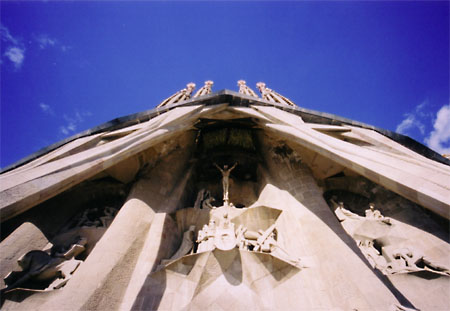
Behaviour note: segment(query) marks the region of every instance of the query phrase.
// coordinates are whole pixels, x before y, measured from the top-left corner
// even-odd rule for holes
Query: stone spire
[[[164,106],[173,104],[189,99],[192,92],[195,88],[196,84],[191,82],[187,84],[186,88],[179,91],[173,95],[161,102],[156,108],[159,108]]]
[[[296,106],[292,101],[271,89],[267,88],[265,83],[259,81],[256,85],[260,92],[263,99],[273,102],[278,103],[284,104],[292,106]]]
[[[212,91],[212,86],[214,83],[213,81],[209,80],[207,81],[205,81],[205,85],[197,91],[193,97],[195,98],[201,96],[210,94]]]
[[[239,93],[255,97],[259,98],[258,97],[258,95],[250,88],[246,85],[246,81],[244,80],[240,80],[236,83],[238,83],[239,89]]]

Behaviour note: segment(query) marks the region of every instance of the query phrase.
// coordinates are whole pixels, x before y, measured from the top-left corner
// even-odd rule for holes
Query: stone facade
[[[416,146],[404,146],[392,135],[371,127],[299,108],[286,98],[261,84],[262,100],[241,80],[239,93],[227,91],[212,94],[210,80],[191,98],[193,84],[164,101],[156,110],[122,119],[120,124],[106,125],[79,136],[0,174],[2,224],[0,250],[2,290],[2,310],[414,310],[448,310],[450,283],[449,210],[450,204],[450,167],[447,160],[428,150],[418,154]]]

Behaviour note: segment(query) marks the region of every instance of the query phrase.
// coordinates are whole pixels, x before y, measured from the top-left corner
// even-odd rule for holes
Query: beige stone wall
[[[2,195],[9,200],[1,207],[14,222],[14,216],[39,204],[76,184],[88,180],[94,184],[111,177],[130,186],[131,190],[118,215],[64,288],[51,292],[30,294],[19,291],[10,294],[2,306],[2,310],[154,310],[204,309],[209,310],[261,309],[302,310],[389,310],[400,304],[412,308],[443,310],[449,306],[446,292],[450,287],[448,276],[432,277],[414,274],[385,275],[371,266],[353,239],[344,229],[324,197],[327,191],[344,190],[374,202],[384,215],[403,223],[407,229],[406,240],[416,240],[427,246],[427,254],[450,265],[448,246],[448,221],[445,217],[448,188],[442,181],[449,172],[448,168],[417,155],[373,131],[351,127],[307,124],[299,117],[273,107],[228,107],[224,104],[210,107],[179,107],[142,124],[74,142],[3,176],[11,178]],[[252,117],[258,149],[247,161],[256,167],[255,175],[249,181],[231,176],[230,199],[232,203],[245,205],[248,209],[220,208],[217,213],[227,210],[237,225],[244,224],[255,231],[274,222],[278,233],[278,243],[294,259],[300,258],[301,268],[270,254],[236,249],[226,252],[218,249],[198,254],[190,254],[158,269],[162,259],[169,259],[181,244],[184,231],[194,224],[198,231],[213,215],[211,211],[192,209],[198,190],[206,188],[221,202],[222,187],[219,172],[200,181],[198,169],[213,172],[214,150],[204,158],[196,158],[196,130],[192,127],[200,117],[210,120],[238,119]],[[17,224],[12,235],[0,243],[1,258],[7,265],[0,270],[4,274],[24,251],[40,247],[47,239],[39,226]],[[239,156],[239,150],[216,156],[234,163]],[[357,206],[360,214],[365,210],[365,206]],[[31,236],[29,246],[25,240]]]
[[[301,295],[307,303],[300,298],[298,302],[305,310],[315,308],[330,309],[338,307],[344,309],[386,309],[390,305],[395,303],[397,299],[385,283],[390,283],[382,279],[371,270],[353,241],[345,232],[323,198],[321,190],[318,186],[310,170],[306,165],[299,163],[294,163],[289,170],[285,164],[267,152],[265,157],[268,168],[266,179],[267,184],[261,194],[258,203],[275,206],[290,212],[278,221],[285,222],[279,228],[296,228],[291,232],[283,232],[286,247],[306,260],[310,267],[303,270],[290,280],[289,288],[302,288]]]

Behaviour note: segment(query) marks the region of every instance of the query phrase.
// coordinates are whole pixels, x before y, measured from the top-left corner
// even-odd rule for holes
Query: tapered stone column
[[[70,281],[57,297],[48,303],[41,306],[40,310],[80,310],[90,299],[93,294],[107,282],[109,277],[113,270],[119,263],[125,259],[128,261],[135,261],[134,254],[128,254],[135,243],[142,243],[142,240],[149,228],[155,213],[149,205],[139,198],[140,194],[140,182],[138,182],[132,190],[126,202],[103,237],[97,244],[92,252],[85,261],[80,266]]]
[[[299,302],[300,309],[324,309],[341,308],[345,310],[386,310],[399,303],[398,299],[389,287],[391,282],[385,277],[381,276],[369,266],[352,239],[345,233],[335,216],[326,203],[308,167],[300,162],[293,163],[290,169],[284,164],[275,159],[267,151],[265,158],[268,169],[264,176],[266,185],[261,192],[258,203],[265,206],[282,209],[284,211],[277,221],[277,227],[284,241],[284,246],[289,252],[302,260],[306,267],[288,281],[286,285]],[[289,299],[281,291],[277,299]],[[299,291],[294,295],[294,289]],[[402,301],[406,306],[408,301]]]
[[[155,269],[162,258],[169,258],[176,249],[176,242],[178,235],[177,226],[170,216],[165,213],[157,213],[154,218],[154,220],[148,233],[141,253],[139,257],[120,307],[120,310],[131,310],[136,301],[136,299],[149,274]]]

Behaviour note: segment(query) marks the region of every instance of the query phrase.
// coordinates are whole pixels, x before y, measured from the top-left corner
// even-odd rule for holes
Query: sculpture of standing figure
[[[213,164],[221,171],[222,175],[223,195],[223,197],[224,205],[228,206],[229,198],[229,177],[232,170],[237,166],[238,162],[237,162],[230,168],[228,168],[228,165],[224,165],[223,169],[220,167],[215,163]]]

